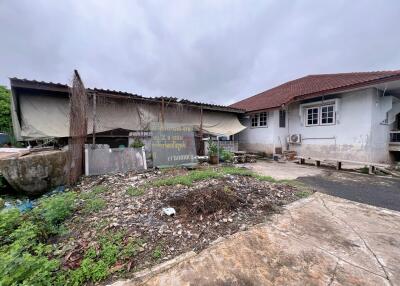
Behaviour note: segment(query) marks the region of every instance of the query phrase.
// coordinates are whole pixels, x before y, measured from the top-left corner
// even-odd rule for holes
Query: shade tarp
[[[27,95],[21,94],[19,99],[21,112],[21,137],[26,140],[33,139],[59,137],[69,137],[69,98],[43,95]],[[149,130],[150,122],[160,122],[162,118],[160,104],[148,103],[132,99],[115,99],[103,97],[98,97],[96,108],[96,133],[103,132],[115,129],[138,130]],[[225,112],[204,110],[202,117],[199,108],[192,108],[182,104],[169,104],[166,102],[164,112],[164,122],[186,125],[193,125],[198,131],[201,126],[201,117],[203,122],[202,127],[203,131],[217,135],[223,135],[227,136],[235,134],[246,128],[239,121],[236,114]],[[92,104],[89,102],[88,111],[88,134],[91,134],[93,129],[93,111]]]

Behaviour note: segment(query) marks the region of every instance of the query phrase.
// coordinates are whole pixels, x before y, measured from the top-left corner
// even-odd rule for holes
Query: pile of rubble
[[[280,206],[296,200],[297,189],[290,185],[261,181],[251,176],[231,175],[226,175],[221,178],[211,179],[195,182],[190,186],[179,185],[155,187],[148,182],[167,176],[172,176],[189,172],[185,170],[175,170],[167,172],[153,171],[141,174],[129,173],[87,177],[76,187],[80,193],[89,193],[95,186],[103,185],[108,191],[95,195],[102,197],[106,202],[106,207],[96,213],[88,213],[77,212],[67,225],[70,230],[69,237],[65,237],[60,243],[65,245],[61,248],[68,249],[65,261],[66,265],[73,265],[68,259],[72,258],[77,261],[85,248],[98,238],[100,234],[106,231],[124,231],[126,236],[135,239],[139,238],[145,242],[129,267],[140,269],[148,267],[161,261],[155,261],[151,255],[155,248],[161,248],[163,254],[161,260],[167,260],[190,250],[199,251],[205,248],[213,241],[220,237],[232,234],[241,230],[245,230],[250,226],[263,222],[269,214],[279,211]],[[129,195],[128,188],[139,188],[144,190],[143,194],[135,196]],[[165,212],[166,208],[173,209],[171,213]]]

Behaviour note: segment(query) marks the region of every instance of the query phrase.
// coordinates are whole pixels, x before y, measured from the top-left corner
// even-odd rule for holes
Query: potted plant
[[[209,163],[212,164],[218,164],[218,147],[216,143],[212,141],[211,137],[208,141],[208,147]]]

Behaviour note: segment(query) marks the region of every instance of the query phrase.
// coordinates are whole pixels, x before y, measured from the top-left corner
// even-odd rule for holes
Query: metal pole
[[[95,149],[96,147],[95,139],[96,129],[96,110],[97,106],[96,97],[97,97],[95,92],[93,95],[93,116],[92,120],[93,122],[92,139],[92,149]]]

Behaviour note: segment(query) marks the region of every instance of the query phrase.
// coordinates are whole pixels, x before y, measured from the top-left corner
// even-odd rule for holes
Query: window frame
[[[327,104],[316,106],[305,107],[305,126],[307,127],[320,126],[324,126],[335,125],[336,123],[336,116],[335,103],[331,103]],[[332,117],[327,116],[327,119],[332,118],[332,122],[322,123],[322,110],[323,108],[327,108],[332,107],[333,110],[331,111],[328,110],[323,113],[329,114],[329,111],[333,113]],[[314,110],[317,109],[317,123],[313,124],[314,123],[309,124],[308,119],[309,121],[309,110]],[[315,120],[313,114],[311,120]]]
[[[259,118],[259,122],[258,126],[261,127],[268,127],[268,112],[260,112],[258,118]],[[263,124],[261,124],[262,120],[263,117]]]
[[[250,127],[253,128],[266,128],[268,127],[269,113],[268,111],[264,111],[266,112],[261,112],[252,114],[250,118]],[[261,116],[262,114],[265,115],[265,125],[261,125]],[[257,120],[254,120],[255,119]]]
[[[279,128],[286,128],[286,110],[284,109],[280,109],[279,112]]]
[[[312,107],[308,107],[306,108],[305,125],[307,127],[318,126],[320,121],[319,122],[320,112],[320,108],[318,106],[314,106]],[[308,122],[309,118],[309,110],[315,110],[315,109],[317,110],[317,114],[316,119],[317,119],[317,123],[314,124],[314,123],[309,124]],[[314,121],[314,115],[313,117],[314,112],[312,112],[311,115],[312,116],[311,120]]]
[[[256,128],[259,127],[259,115],[260,114],[256,113],[252,115],[251,116],[251,126],[252,128]],[[254,122],[255,117],[256,119]]]
[[[334,104],[326,104],[328,105],[324,105],[320,106],[320,125],[324,126],[327,125],[335,125],[336,121],[336,117],[335,106]],[[325,113],[328,115],[330,111],[328,109],[330,107],[332,107],[332,117],[327,117],[327,119],[332,118],[332,122],[330,124],[329,122],[325,123],[322,122],[322,114],[323,114],[322,110],[323,108],[327,108],[327,110]]]

